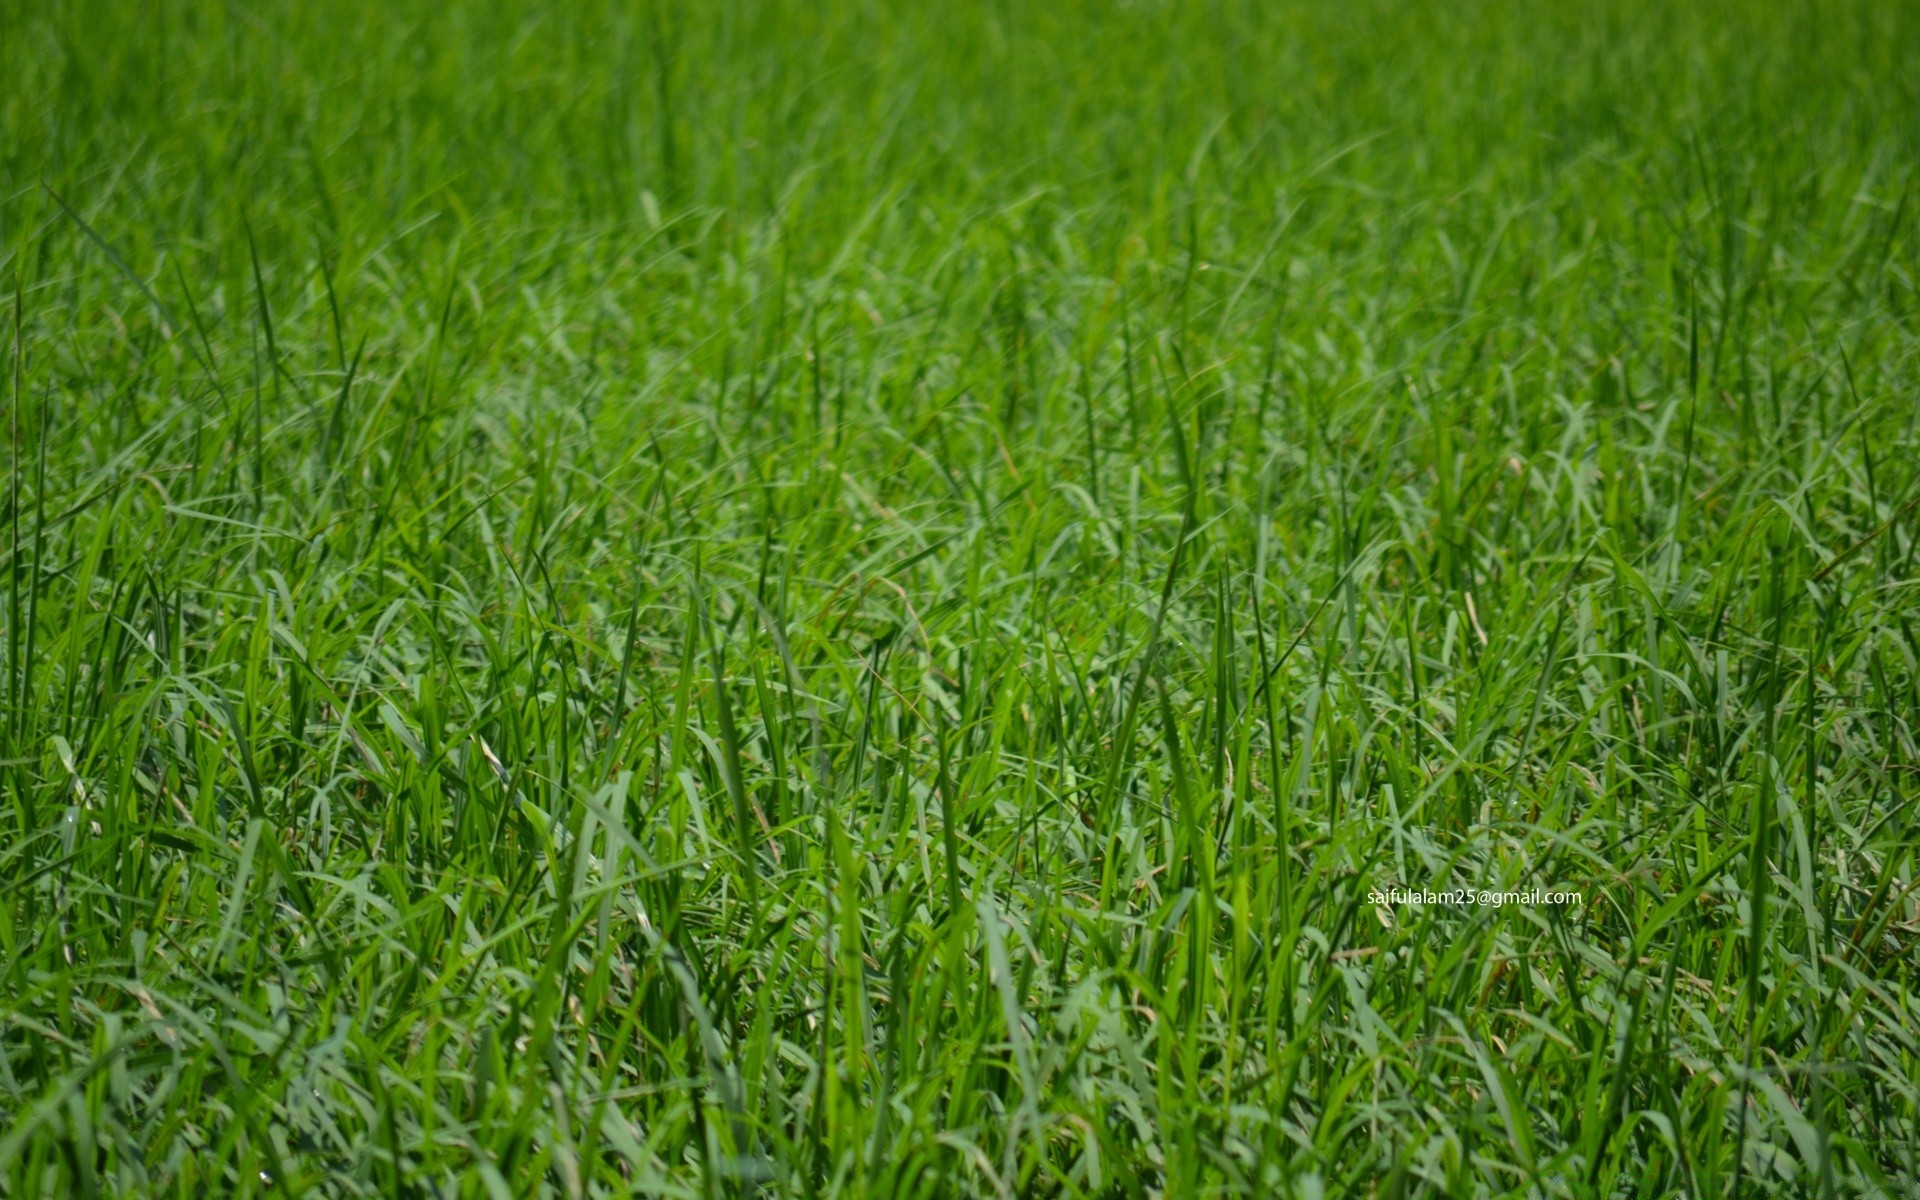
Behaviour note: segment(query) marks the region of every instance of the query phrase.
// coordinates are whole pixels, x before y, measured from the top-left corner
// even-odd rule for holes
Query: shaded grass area
[[[0,776],[0,1189],[12,1195],[1371,1195],[1910,1194],[1920,1183],[1916,472],[1916,13],[1889,3],[1241,3],[939,7],[832,3],[29,5],[0,5],[0,263],[9,423]],[[1579,904],[1379,905],[1375,891],[1578,891]]]

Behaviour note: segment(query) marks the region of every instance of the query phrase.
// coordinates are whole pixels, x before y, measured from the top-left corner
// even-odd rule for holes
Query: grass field
[[[0,2],[0,352],[10,448],[0,544],[0,1196],[1913,1196],[1920,1187],[1920,194],[1920,8],[1870,0],[1228,0],[884,5],[860,0]]]

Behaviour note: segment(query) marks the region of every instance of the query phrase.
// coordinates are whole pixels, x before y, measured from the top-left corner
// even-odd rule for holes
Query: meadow
[[[883,4],[873,0],[234,0],[230,3],[0,0],[0,373],[9,444],[0,555],[0,1197],[481,1197],[1912,1196],[1920,1186],[1920,252],[1920,7],[1869,0],[1144,0]]]

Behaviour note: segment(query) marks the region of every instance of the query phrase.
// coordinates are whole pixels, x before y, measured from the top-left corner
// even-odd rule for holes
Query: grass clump
[[[1866,0],[1427,4],[1404,0],[939,6],[826,2],[117,5],[0,3],[0,241],[8,431],[0,737],[0,1192],[10,1195],[943,1196],[1910,1194],[1920,1183],[1916,502],[1916,13]],[[1460,891],[1511,903],[1398,903],[1395,893]]]

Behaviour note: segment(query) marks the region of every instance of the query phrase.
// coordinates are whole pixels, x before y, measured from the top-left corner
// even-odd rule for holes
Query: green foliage
[[[1920,1185],[1919,438],[1919,9],[1871,0],[919,4],[816,0],[0,4],[0,248],[9,447],[0,607],[0,1195],[471,1196],[1909,1195]],[[1380,905],[1392,889],[1575,890],[1581,904]]]

